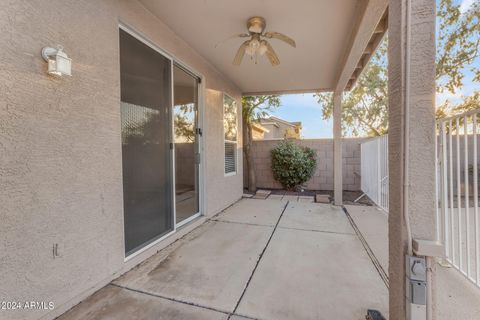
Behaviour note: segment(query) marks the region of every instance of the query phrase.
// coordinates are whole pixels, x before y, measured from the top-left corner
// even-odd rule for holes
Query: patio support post
[[[334,204],[339,206],[342,205],[343,200],[342,199],[343,186],[342,175],[342,166],[343,162],[342,157],[342,130],[341,125],[342,107],[341,103],[342,97],[342,92],[334,92],[333,97],[333,126],[334,148]]]
[[[435,0],[389,0],[388,28],[389,34],[388,60],[389,124],[389,282],[389,315],[391,320],[407,319],[405,256],[412,248],[408,238],[436,240],[435,187],[435,32],[436,5]],[[435,319],[435,266],[433,262],[431,270],[428,274],[427,299],[427,319]]]

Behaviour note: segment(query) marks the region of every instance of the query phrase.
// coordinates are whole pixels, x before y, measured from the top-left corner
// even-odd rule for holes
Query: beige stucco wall
[[[212,215],[238,199],[242,193],[242,160],[239,156],[239,174],[225,178],[223,172],[223,150],[222,91],[239,100],[241,92],[161,22],[136,1],[88,0],[66,1],[19,0],[2,4],[0,11],[0,121],[0,300],[54,301],[56,310],[0,313],[0,318],[15,319],[52,318],[78,302],[93,291],[141,261],[176,237],[170,238],[125,263],[124,258],[121,144],[120,135],[118,21],[129,25],[163,49],[201,73],[205,77],[206,99],[204,126],[205,206],[207,215]],[[72,77],[53,78],[46,74],[46,64],[40,56],[41,47],[61,44],[73,61]],[[53,259],[52,246],[58,242],[60,257]]]
[[[312,178],[305,184],[308,190],[333,190],[334,184],[334,178],[333,139],[302,139],[293,141],[297,144],[311,148],[316,151],[317,159],[317,167]],[[252,149],[256,173],[256,179],[257,187],[264,188],[280,189],[283,187],[273,177],[271,166],[271,150],[283,140],[261,140],[253,142]],[[360,182],[360,165],[361,153],[360,144],[369,138],[344,138],[342,143],[343,153],[343,166],[343,190],[355,191],[359,191],[361,187]],[[246,173],[244,178],[247,179]]]

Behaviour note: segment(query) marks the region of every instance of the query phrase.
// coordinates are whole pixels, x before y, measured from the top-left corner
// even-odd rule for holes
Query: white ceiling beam
[[[252,96],[271,95],[279,95],[307,93],[329,92],[333,91],[333,88],[305,88],[307,89],[291,90],[286,90],[266,91],[242,92],[243,97],[244,96]]]
[[[366,58],[365,62],[370,58],[362,56],[372,54],[365,51],[374,36],[376,31],[381,24],[382,18],[384,18],[388,7],[388,0],[368,0],[363,14],[357,22],[352,33],[350,44],[346,51],[339,73],[338,74],[334,92],[343,92],[349,85],[351,86],[353,82],[351,79],[352,74],[354,73],[362,58]],[[361,63],[363,66],[367,63]]]

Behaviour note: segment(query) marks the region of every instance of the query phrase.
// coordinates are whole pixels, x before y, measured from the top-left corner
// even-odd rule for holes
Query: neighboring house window
[[[229,95],[224,94],[224,104],[223,108],[224,114],[224,152],[225,160],[224,167],[226,175],[232,175],[236,173],[237,163],[237,106],[235,100],[228,96]]]

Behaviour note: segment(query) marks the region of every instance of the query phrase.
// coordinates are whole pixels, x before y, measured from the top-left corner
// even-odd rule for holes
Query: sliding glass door
[[[156,240],[174,229],[173,212],[173,170],[171,145],[172,137],[172,129],[172,61],[157,51],[123,30],[120,30],[120,63],[121,85],[121,121],[124,199],[125,245],[126,256]]]
[[[175,227],[187,222],[200,214],[199,174],[200,152],[199,143],[201,132],[198,127],[198,89],[200,81],[198,77],[163,54],[152,45],[134,36],[128,31],[120,29],[120,56],[121,120],[123,175],[125,249],[126,256],[136,252],[175,230]]]
[[[188,220],[199,212],[199,164],[200,160],[199,145],[198,114],[198,91],[199,79],[187,70],[176,64],[175,63],[173,72],[174,78],[174,119],[175,151],[175,187],[176,223],[179,224]]]

